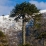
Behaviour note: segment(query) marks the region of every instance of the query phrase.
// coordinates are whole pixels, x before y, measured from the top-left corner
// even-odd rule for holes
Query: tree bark
[[[42,38],[43,44],[43,46],[44,46],[44,38]]]
[[[25,42],[25,32],[26,34],[25,29],[26,23],[23,18],[22,25],[22,45],[23,45],[27,44]]]

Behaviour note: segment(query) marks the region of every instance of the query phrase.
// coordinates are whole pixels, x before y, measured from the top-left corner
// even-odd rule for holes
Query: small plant
[[[1,31],[0,32],[0,46],[9,46],[8,43],[8,41],[5,34]]]
[[[26,44],[25,46],[30,46],[30,44]]]
[[[20,44],[17,46],[32,46],[30,44],[26,44],[24,45]]]
[[[0,32],[0,38],[3,37],[5,37],[4,33],[1,31]]]

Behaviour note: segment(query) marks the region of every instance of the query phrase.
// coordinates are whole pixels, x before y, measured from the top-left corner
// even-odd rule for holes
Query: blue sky
[[[14,7],[17,3],[21,3],[25,1],[28,2],[29,2],[36,5],[37,8],[42,10],[46,9],[46,0],[0,0],[0,15],[4,15],[2,14],[6,15],[11,13],[10,12]]]

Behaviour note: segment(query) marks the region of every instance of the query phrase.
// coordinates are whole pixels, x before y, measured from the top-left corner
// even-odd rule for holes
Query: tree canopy
[[[35,5],[28,2],[24,2],[20,4],[16,4],[16,5],[12,11],[11,12],[10,17],[13,17],[20,14],[20,15],[24,14],[25,16],[25,14],[32,15],[34,13],[38,13],[39,12],[39,8],[38,10],[37,7]]]

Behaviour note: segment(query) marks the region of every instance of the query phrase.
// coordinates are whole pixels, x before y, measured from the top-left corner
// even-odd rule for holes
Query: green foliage
[[[1,39],[2,44],[3,43],[7,43],[7,40],[5,39]]]
[[[0,38],[3,37],[5,37],[4,33],[1,31],[0,32]]]
[[[8,44],[8,41],[5,34],[1,31],[0,32],[0,46],[8,46],[7,42]]]
[[[46,32],[42,32],[37,38],[38,39],[46,38]]]
[[[25,46],[32,46],[30,44],[26,44]]]
[[[10,18],[11,17],[13,17],[20,14],[24,14],[24,16],[27,12],[28,15],[32,15],[34,13],[38,13],[39,12],[39,8],[38,10],[37,7],[35,5],[28,2],[24,2],[20,4],[16,4],[16,5],[12,11],[11,12]],[[13,15],[13,13],[14,13],[14,14]]]
[[[40,20],[42,14],[36,14],[35,16],[35,20]]]
[[[34,25],[36,29],[40,29],[41,25],[42,24],[36,24]]]
[[[36,29],[40,29],[41,25],[41,15],[43,14],[36,14],[34,18],[34,25]]]
[[[26,44],[24,45],[20,44],[19,46],[32,46],[30,44]]]

